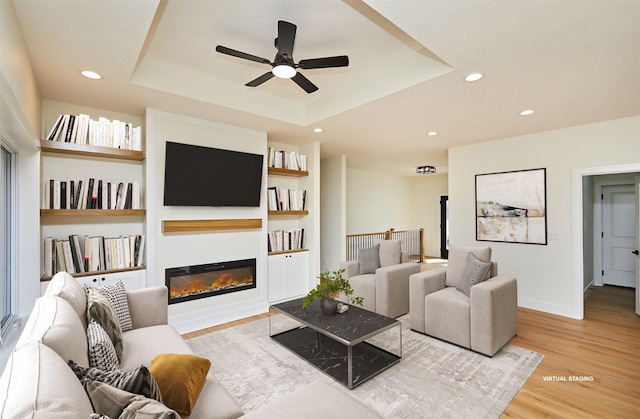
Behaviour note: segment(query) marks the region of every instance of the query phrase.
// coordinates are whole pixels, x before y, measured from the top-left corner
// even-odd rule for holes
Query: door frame
[[[442,195],[440,198],[440,257],[444,259],[448,259],[448,249],[446,245],[447,237],[448,212],[448,195]]]
[[[572,242],[571,249],[571,256],[573,291],[573,319],[584,319],[584,288],[583,227],[583,177],[588,176],[612,174],[640,172],[640,162],[626,164],[579,168],[572,169],[571,180],[571,212],[572,216],[571,231],[571,238]]]
[[[594,207],[594,279],[594,285],[599,286],[604,286],[602,273],[604,260],[601,232],[603,231],[603,201],[601,197],[603,193],[603,188],[607,186],[618,186],[627,185],[634,186],[633,179],[631,179],[631,183],[627,180],[615,180],[594,182],[594,189],[595,191],[594,196],[595,200]]]

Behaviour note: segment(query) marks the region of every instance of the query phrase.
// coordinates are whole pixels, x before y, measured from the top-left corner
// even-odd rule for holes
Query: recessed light
[[[464,78],[465,81],[472,82],[480,80],[483,76],[483,74],[481,73],[471,73]]]
[[[426,134],[429,136],[434,136],[438,135],[438,132],[434,131],[431,131]]]
[[[84,77],[91,79],[97,80],[102,78],[103,77],[99,74],[95,72],[87,70],[81,71],[81,73]]]
[[[527,116],[532,114],[535,112],[532,110],[525,110],[519,113],[521,114],[519,115],[523,116]]]
[[[318,133],[324,132],[323,131],[323,129],[321,128],[315,128],[314,127],[313,132]]]

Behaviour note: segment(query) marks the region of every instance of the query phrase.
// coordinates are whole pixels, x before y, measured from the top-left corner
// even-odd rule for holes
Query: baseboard
[[[188,333],[249,317],[267,312],[269,308],[269,304],[261,300],[252,303],[245,301],[237,305],[232,305],[223,307],[207,309],[169,317],[169,324],[173,326],[180,334]]]
[[[521,307],[535,310],[545,312],[551,314],[558,315],[571,318],[575,318],[574,311],[573,307],[569,306],[560,305],[537,300],[518,298],[518,306]]]

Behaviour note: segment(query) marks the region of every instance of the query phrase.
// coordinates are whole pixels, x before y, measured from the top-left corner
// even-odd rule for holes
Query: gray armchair
[[[503,346],[517,333],[517,280],[513,277],[497,275],[497,264],[491,261],[491,247],[469,247],[451,246],[449,253],[448,266],[413,274],[410,279],[410,323],[411,329],[455,344],[492,357]]]
[[[345,270],[344,277],[348,279],[354,291],[353,296],[363,297],[363,308],[390,317],[395,318],[407,313],[409,309],[409,277],[420,271],[420,264],[413,262],[408,262],[408,255],[401,251],[401,242],[396,240],[378,240],[372,248],[360,250],[359,260],[344,261],[340,264],[340,268]]]

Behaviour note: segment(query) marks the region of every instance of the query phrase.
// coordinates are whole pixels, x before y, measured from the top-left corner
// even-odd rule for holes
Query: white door
[[[640,257],[639,253],[640,249],[640,176],[635,178],[636,183],[635,187],[636,201],[635,200],[636,209],[635,213],[636,217],[636,246],[634,250],[634,253],[636,261],[636,289],[635,296],[636,294],[635,310],[636,314],[640,316]]]
[[[603,186],[603,284],[636,288],[636,258],[633,252],[636,247],[636,218],[635,214],[636,202],[635,185],[620,185],[616,186]]]

